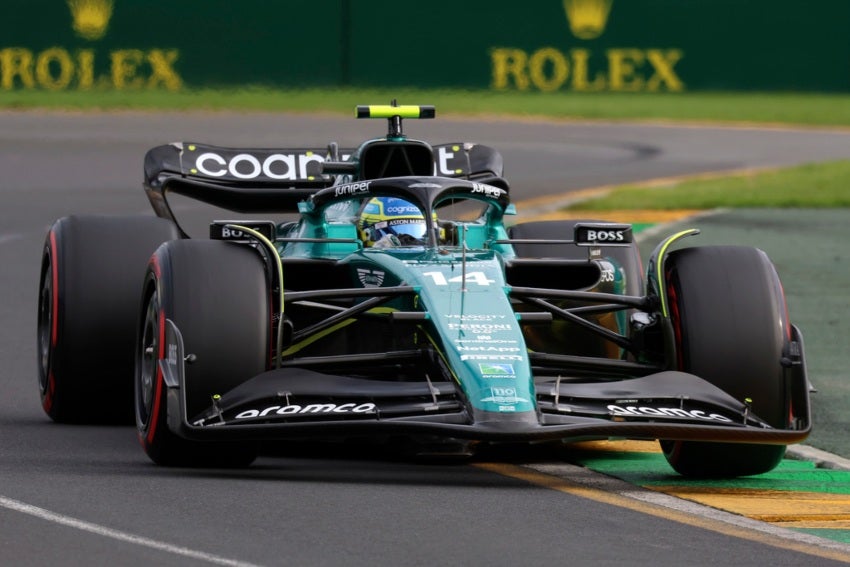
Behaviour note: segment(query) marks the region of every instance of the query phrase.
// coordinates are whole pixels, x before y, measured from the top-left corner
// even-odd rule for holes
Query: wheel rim
[[[159,307],[157,294],[155,290],[148,301],[142,331],[142,336],[140,348],[139,379],[137,385],[138,392],[137,411],[140,425],[147,426],[150,422],[155,393],[157,369],[157,358],[159,350]]]
[[[39,300],[38,321],[38,337],[39,375],[39,385],[42,395],[47,391],[49,381],[50,363],[50,358],[52,343],[53,311],[53,301],[52,268],[48,257],[42,278]]]

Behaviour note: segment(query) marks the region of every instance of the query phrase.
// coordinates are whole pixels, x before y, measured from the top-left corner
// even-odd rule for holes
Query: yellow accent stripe
[[[284,311],[284,286],[282,262],[279,252],[272,242],[259,232],[250,228],[241,225],[231,224],[229,226],[243,231],[257,239],[260,242],[270,251],[270,254],[275,261],[277,270],[279,285],[279,304],[280,308],[279,317],[282,323]],[[282,343],[282,334],[284,326],[279,324],[275,347],[279,354]],[[280,358],[280,353],[275,360],[275,366],[279,368]]]
[[[676,241],[683,237],[698,232],[694,229],[687,229],[674,234],[669,237],[660,250],[657,259],[656,271],[657,283],[660,288],[662,317],[669,318],[669,311],[663,277],[664,273],[664,259],[668,249]]]
[[[281,358],[292,355],[315,342],[348,326],[356,321],[356,319],[347,319],[339,323],[322,331],[312,334],[306,339],[298,343],[292,345],[281,353]]]
[[[412,105],[391,106],[389,105],[371,105],[367,107],[369,112],[369,118],[390,118],[395,116],[399,116],[403,118],[419,118],[421,111],[420,106]]]
[[[835,522],[850,522],[850,495],[826,493],[782,491],[778,490],[710,487],[652,486],[650,488],[673,496],[731,512],[765,522],[775,523],[796,522],[830,522],[829,527],[836,528]]]
[[[272,255],[276,262],[277,269],[280,286],[279,296],[281,313],[282,315],[284,308],[284,293],[283,276],[282,261],[276,248],[272,242],[259,232],[244,226],[233,224],[227,226],[229,226],[245,232],[254,237],[265,245],[273,253]]]
[[[571,443],[570,447],[578,451],[601,452],[609,453],[614,452],[649,453],[662,453],[658,441],[622,440],[602,440],[600,441],[588,441],[575,443]]]
[[[663,486],[644,485],[645,488],[726,511],[773,524],[779,527],[793,529],[811,529],[850,530],[850,495],[832,493],[726,487],[684,486],[679,485]],[[577,453],[589,454],[598,453],[661,453],[658,441],[614,440],[610,441],[589,441],[570,444]]]
[[[785,539],[777,536],[748,529],[744,527],[694,515],[657,505],[636,500],[628,497],[579,484],[563,478],[542,473],[516,465],[500,463],[482,463],[473,465],[477,468],[530,483],[539,486],[571,495],[622,508],[722,534],[779,548],[850,564],[850,557],[847,553]]]
[[[850,530],[850,520],[815,520],[793,521],[783,521],[776,522],[776,526],[792,529],[821,529],[844,530]]]
[[[317,341],[346,327],[357,321],[354,317],[344,320],[337,324],[317,333],[310,335],[310,337],[298,343],[292,345],[287,349],[281,353],[281,357],[289,356],[294,354]],[[398,309],[387,307],[376,307],[366,311],[370,313],[390,313]]]

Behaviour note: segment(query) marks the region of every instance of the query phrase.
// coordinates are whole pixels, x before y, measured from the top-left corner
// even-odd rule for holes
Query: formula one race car
[[[39,386],[45,412],[57,422],[93,422],[135,417],[141,443],[151,460],[162,465],[245,466],[255,459],[259,442],[292,439],[400,439],[438,452],[441,444],[469,451],[483,445],[617,438],[658,439],[672,468],[689,476],[736,476],[768,472],[782,459],[786,445],[804,440],[812,428],[801,332],[790,323],[778,274],[763,251],[746,247],[671,248],[696,230],[679,231],[662,242],[648,260],[645,277],[630,225],[591,221],[528,222],[506,227],[504,217],[515,214],[499,155],[493,148],[469,143],[428,144],[404,136],[402,118],[434,118],[434,107],[393,105],[357,107],[358,118],[386,118],[389,134],[351,149],[230,149],[180,142],[151,149],[144,160],[145,189],[158,218],[75,216],[59,219],[48,232],[43,254],[38,322]],[[190,239],[173,214],[171,195],[180,195],[260,220],[212,221],[209,238]],[[298,211],[297,220],[264,220]]]

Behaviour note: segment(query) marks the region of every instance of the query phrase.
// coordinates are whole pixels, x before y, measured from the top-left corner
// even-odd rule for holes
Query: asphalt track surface
[[[46,228],[55,218],[72,213],[141,213],[149,210],[141,186],[141,159],[147,148],[170,141],[190,140],[222,145],[289,147],[321,145],[333,139],[346,146],[383,133],[384,125],[331,116],[159,114],[66,114],[0,113],[0,385],[0,546],[2,563],[36,565],[493,565],[534,564],[623,565],[829,565],[850,562],[850,548],[729,517],[702,508],[675,509],[675,505],[565,463],[567,454],[496,456],[495,464],[425,464],[330,447],[263,457],[245,471],[164,469],[153,466],[139,449],[133,428],[54,425],[40,411],[35,376],[35,323],[39,256]],[[497,146],[504,154],[515,201],[591,186],[700,172],[771,166],[850,157],[850,133],[837,132],[529,122],[444,120],[406,124],[409,134],[433,141],[475,141]],[[514,463],[548,461],[531,469]]]

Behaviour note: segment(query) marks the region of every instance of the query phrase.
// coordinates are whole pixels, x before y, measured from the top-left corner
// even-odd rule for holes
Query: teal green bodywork
[[[352,282],[357,282],[356,270],[378,271],[388,276],[381,284],[387,286],[403,283],[418,289],[414,307],[431,315],[419,326],[442,357],[472,407],[485,412],[510,413],[536,412],[534,386],[526,346],[518,320],[521,315],[513,311],[504,274],[503,257],[514,257],[510,244],[497,244],[496,240],[508,238],[504,226],[493,221],[502,217],[503,211],[489,210],[482,218],[463,224],[457,229],[466,243],[466,251],[460,246],[432,248],[420,246],[385,249],[364,248],[357,235],[356,215],[359,202],[351,200],[335,203],[326,210],[303,215],[301,223],[281,236],[308,239],[338,239],[346,242],[310,242],[278,243],[280,257],[333,259],[350,267]]]
[[[434,249],[410,253],[388,251],[367,250],[348,260],[353,264],[366,263],[374,269],[384,269],[390,273],[403,275],[405,283],[418,289],[418,307],[431,315],[422,325],[429,339],[440,353],[472,407],[489,412],[534,412],[534,387],[524,339],[509,297],[499,256],[491,251],[468,252],[464,263],[461,252],[442,253]]]
[[[423,142],[407,140],[400,132],[365,142],[343,162],[329,164],[330,171],[340,173],[335,184],[299,204],[300,222],[279,227],[277,246],[281,259],[327,259],[347,267],[351,288],[408,286],[416,290],[415,297],[389,301],[381,310],[417,311],[425,315],[417,325],[417,337],[430,342],[445,364],[479,422],[488,421],[488,413],[495,421],[519,421],[538,424],[536,397],[528,346],[520,324],[523,314],[513,309],[503,263],[516,257],[504,224],[504,216],[517,214],[507,197],[507,190],[482,183],[425,176],[370,179],[364,172],[364,157],[374,146],[403,145],[418,151],[425,145],[431,162],[431,148]],[[437,234],[444,225],[437,227],[440,204],[460,200],[483,202],[483,211],[477,219],[450,223],[454,241],[447,244],[433,239],[425,244],[392,248],[365,248],[359,236],[358,218],[362,202],[377,194],[397,195],[416,202],[428,226],[427,234]],[[601,274],[610,273],[610,279],[593,287],[612,293],[625,292],[624,274],[615,260],[599,257],[596,262]],[[627,328],[626,313],[614,315],[621,333]],[[392,183],[415,184],[400,194]]]

